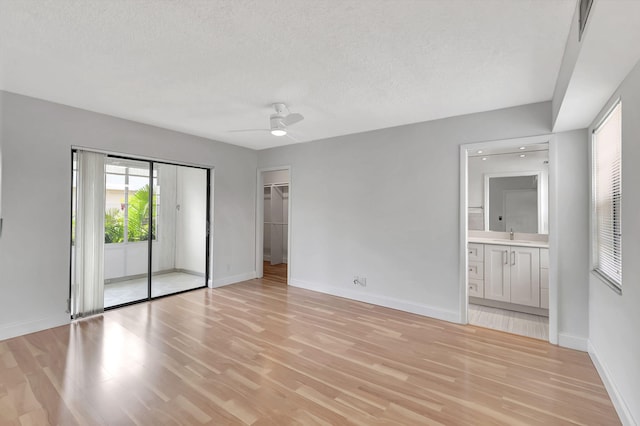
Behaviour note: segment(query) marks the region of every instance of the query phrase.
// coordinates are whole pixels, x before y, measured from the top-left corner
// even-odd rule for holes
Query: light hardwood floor
[[[618,425],[617,415],[587,354],[560,348],[541,341],[472,326],[458,325],[291,287],[262,278],[216,289],[202,289],[112,311],[77,323],[0,342],[0,424],[16,425],[167,424],[243,424],[266,425],[309,424],[330,425],[347,424],[466,425],[575,424]]]
[[[468,320],[470,324],[478,326],[534,338],[549,341],[549,319],[546,317],[484,306],[469,304],[468,311]]]
[[[287,272],[288,264],[282,263],[277,265],[273,265],[269,262],[265,261],[263,264],[263,279],[276,283],[287,284]]]

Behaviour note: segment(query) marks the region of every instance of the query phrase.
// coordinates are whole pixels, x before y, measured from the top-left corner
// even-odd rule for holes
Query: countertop
[[[500,245],[519,246],[526,247],[547,248],[549,247],[548,242],[544,241],[518,240],[501,239],[487,238],[473,237],[469,237],[467,241],[470,243],[489,244],[496,245]]]

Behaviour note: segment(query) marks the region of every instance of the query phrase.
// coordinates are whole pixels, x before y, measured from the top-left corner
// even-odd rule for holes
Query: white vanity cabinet
[[[485,293],[484,298],[494,300],[506,302],[510,302],[511,292],[511,271],[509,263],[509,257],[510,247],[501,245],[485,245],[485,257],[484,261],[485,265],[484,271]]]
[[[549,250],[545,248],[541,248],[540,251],[540,307],[545,309],[549,309]]]
[[[469,296],[480,299],[497,302],[536,308],[548,309],[548,249],[528,246],[492,244],[469,243],[468,270]],[[481,262],[478,257],[478,253],[483,253],[483,258]],[[478,273],[482,269],[482,277],[478,277]]]
[[[540,249],[528,247],[499,245],[485,245],[485,266],[484,270],[485,298],[493,300],[535,307],[540,307]]]
[[[511,246],[510,251],[511,290],[511,298],[510,302],[513,303],[527,306],[540,307],[540,249],[527,247]]]
[[[484,245],[480,244],[468,243],[468,277],[469,295],[475,297],[484,298]]]

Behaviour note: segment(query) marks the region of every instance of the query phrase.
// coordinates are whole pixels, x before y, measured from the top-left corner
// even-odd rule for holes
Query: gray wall
[[[5,92],[2,96],[4,125],[2,130],[4,166],[2,187],[4,227],[0,244],[0,339],[69,322],[69,315],[65,312],[69,281],[70,176],[72,145],[116,152],[136,156],[150,157],[215,167],[213,274],[215,285],[253,278],[255,271],[255,179],[257,156],[255,151],[52,103]]]
[[[422,123],[260,151],[259,167],[291,165],[292,244],[290,248],[291,284],[348,297],[378,303],[453,321],[460,320],[459,249],[459,144],[550,133],[550,102]],[[367,288],[353,286],[354,275],[367,277]]]
[[[623,290],[621,296],[613,291],[594,274],[589,274],[589,327],[590,353],[610,383],[610,392],[619,396],[626,408],[627,418],[632,417],[635,425],[640,423],[640,261],[640,167],[640,72],[640,62],[630,73],[593,123],[596,124],[619,96],[622,101],[622,228]]]
[[[176,235],[176,268],[199,273],[205,273],[205,259],[204,242],[206,238],[206,171],[200,169],[184,167],[177,167],[177,198],[176,203],[181,209],[177,212]]]
[[[555,149],[557,151],[556,164],[552,164],[557,182],[556,200],[550,202],[556,202],[557,221],[550,228],[550,237],[557,239],[558,263],[551,273],[557,274],[558,284],[558,321],[559,343],[561,345],[583,350],[587,350],[588,326],[588,250],[589,187],[587,145],[587,132],[584,129],[556,134]]]

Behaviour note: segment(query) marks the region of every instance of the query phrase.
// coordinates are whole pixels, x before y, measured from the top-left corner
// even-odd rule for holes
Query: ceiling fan
[[[270,115],[270,129],[253,129],[231,130],[231,132],[242,132],[265,131],[269,132],[275,136],[283,136],[288,135],[288,127],[293,125],[303,120],[304,116],[298,113],[290,113],[288,107],[283,103],[275,103],[271,106],[275,109],[275,113]]]

